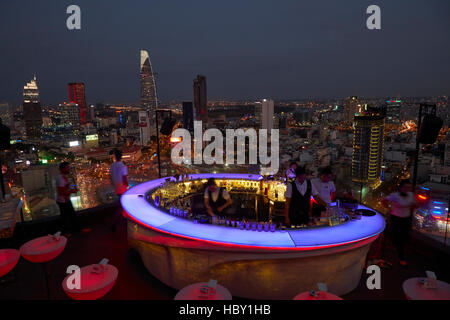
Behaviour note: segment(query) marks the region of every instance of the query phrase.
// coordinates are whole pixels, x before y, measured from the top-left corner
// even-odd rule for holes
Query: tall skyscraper
[[[400,113],[401,105],[402,101],[397,99],[394,99],[386,101],[386,123],[393,123],[398,124],[400,121]]]
[[[351,97],[347,97],[344,102],[344,106],[345,120],[349,121],[353,121],[353,116],[354,118],[355,113],[357,113],[359,109],[358,102],[358,97],[356,96],[349,96]]]
[[[206,77],[198,74],[196,80],[195,78],[193,83],[194,95],[194,109],[195,115],[194,113],[195,120],[200,121],[207,121],[207,94],[206,81]]]
[[[77,104],[73,103],[61,103],[63,104],[59,104],[58,112],[59,111],[60,111],[61,117],[61,121],[64,126],[68,128],[71,128],[74,134],[78,134],[80,129],[80,116],[79,107]]]
[[[194,119],[193,108],[193,103],[189,101],[190,102],[182,102],[183,116],[183,127],[189,131],[191,132],[194,130],[193,123]]]
[[[82,124],[86,124],[87,122],[87,109],[85,97],[85,87],[84,83],[69,83],[68,86],[69,102],[72,103],[77,104],[79,109],[79,115],[80,123]]]
[[[40,139],[42,131],[41,132],[42,124],[42,111],[40,101],[39,92],[36,79],[36,75],[34,78],[24,86],[23,93],[23,113],[25,125],[26,135],[27,139]]]
[[[354,116],[353,129],[353,144],[352,167],[352,182],[366,183],[370,185],[376,184],[380,181],[381,173],[381,169],[383,161],[384,134],[385,120],[385,113],[383,109],[374,109],[366,106],[363,110]]]
[[[255,109],[255,118],[256,122],[259,127],[259,129],[266,129],[270,130],[274,128],[274,101],[270,99],[264,99],[260,102],[256,102]]]
[[[141,106],[143,110],[150,112],[150,118],[152,125],[155,120],[155,113],[158,104],[156,86],[155,82],[154,75],[148,52],[145,50],[140,50],[140,67],[141,97]]]

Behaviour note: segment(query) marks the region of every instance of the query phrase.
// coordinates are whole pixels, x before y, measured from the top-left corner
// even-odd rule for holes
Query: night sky
[[[278,99],[342,97],[353,95],[369,97],[450,95],[450,0],[444,0],[344,0],[270,0],[150,0],[134,1],[94,0],[48,1],[0,0],[0,101],[20,103],[23,85],[36,74],[43,104],[57,104],[67,99],[67,82],[85,82],[87,102],[139,102],[139,49],[148,50],[154,71],[158,73],[157,86],[160,100],[179,99],[192,100],[192,81],[198,73],[207,76],[208,99],[253,99],[267,97]],[[81,7],[81,30],[70,31],[66,27],[66,7],[74,3]],[[374,3],[381,7],[381,30],[367,30],[366,25],[366,7]]]

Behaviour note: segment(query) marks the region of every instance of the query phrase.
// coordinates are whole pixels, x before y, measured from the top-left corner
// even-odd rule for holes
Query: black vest
[[[208,190],[209,202],[210,207],[212,208],[215,213],[217,213],[217,208],[221,207],[222,206],[226,203],[226,201],[223,196],[223,188],[219,188],[218,192],[218,197],[216,201],[214,203],[212,196],[212,194],[210,190]]]
[[[307,178],[307,187],[306,191],[304,195],[301,194],[297,188],[295,181],[291,183],[292,187],[292,193],[290,202],[289,213],[289,218],[292,224],[303,224],[308,223],[309,219],[308,212],[309,214],[311,199],[311,194],[312,190],[311,181]]]

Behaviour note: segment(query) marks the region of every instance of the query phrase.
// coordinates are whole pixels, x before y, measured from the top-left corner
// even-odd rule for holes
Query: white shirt
[[[304,179],[306,180],[301,184],[296,178],[295,183],[297,188],[299,192],[303,195],[306,193],[307,187],[307,183],[308,179]],[[292,196],[292,183],[289,183],[287,186],[285,194],[286,199],[287,198],[291,198]],[[311,193],[313,196],[318,195],[318,192],[313,183],[311,183]]]
[[[319,177],[314,179],[312,179],[312,183],[318,191],[321,198],[324,201],[328,204],[332,202],[331,197],[331,193],[335,192],[336,191],[334,183],[332,181],[326,182],[322,182]]]
[[[408,192],[406,197],[402,197],[399,192],[397,192],[389,195],[385,198],[391,203],[391,206],[390,213],[398,217],[409,217],[410,215],[410,211],[411,207],[415,202],[414,195],[412,192]]]
[[[69,183],[68,179],[63,175],[59,173],[56,179],[56,186],[59,187],[64,187],[68,185]],[[61,203],[65,203],[66,201],[70,201],[70,196],[64,196],[59,194],[59,192],[58,192],[56,201]]]
[[[211,194],[213,202],[216,202],[219,196],[219,190],[218,186],[215,192],[211,192]],[[222,196],[225,200],[229,200],[230,198],[230,196],[226,189],[222,189]],[[209,194],[208,189],[207,187],[204,194],[204,198],[208,199],[209,198]]]
[[[116,194],[122,194],[127,190],[127,186],[123,183],[123,176],[127,176],[128,172],[127,168],[121,161],[117,161],[117,162],[112,163],[110,167],[110,178],[115,190]]]

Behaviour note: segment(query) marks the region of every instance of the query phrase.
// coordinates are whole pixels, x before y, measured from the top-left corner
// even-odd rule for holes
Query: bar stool
[[[61,236],[61,232],[57,232],[57,233],[53,235],[49,235],[41,237],[31,240],[27,242],[21,246],[20,251],[21,255],[27,260],[34,263],[38,263],[42,266],[45,276],[46,287],[47,295],[47,299],[50,299],[50,292],[48,280],[49,276],[48,266],[47,263],[55,258],[61,254],[65,247],[67,242],[67,237]]]
[[[232,300],[232,296],[228,289],[220,285],[214,280],[210,280],[210,282],[203,282],[195,283],[184,288],[179,291],[173,300]]]
[[[435,280],[436,282],[435,288],[426,288],[425,285],[426,278],[411,278],[405,281],[402,286],[405,295],[408,300],[450,300],[450,284],[439,280]]]
[[[318,291],[312,290],[307,292],[303,292],[294,297],[293,300],[344,300],[340,297],[335,295],[328,292],[328,289],[325,283],[317,283],[317,285],[319,290]]]
[[[344,300],[338,296],[335,295],[328,292],[322,291],[315,291],[311,290],[313,291],[305,292],[301,293],[294,297],[293,300]]]
[[[118,277],[118,269],[114,266],[107,263],[109,259],[104,259],[98,264],[94,264],[83,267],[74,273],[70,274],[63,280],[62,285],[64,291],[71,299],[78,300],[96,300],[107,294],[114,286]],[[79,288],[74,287],[74,283],[69,283],[73,276],[77,276],[78,271],[80,276],[79,283]]]
[[[18,262],[20,258],[20,253],[18,250],[12,249],[1,249],[0,252],[0,278],[8,273],[15,267]]]

